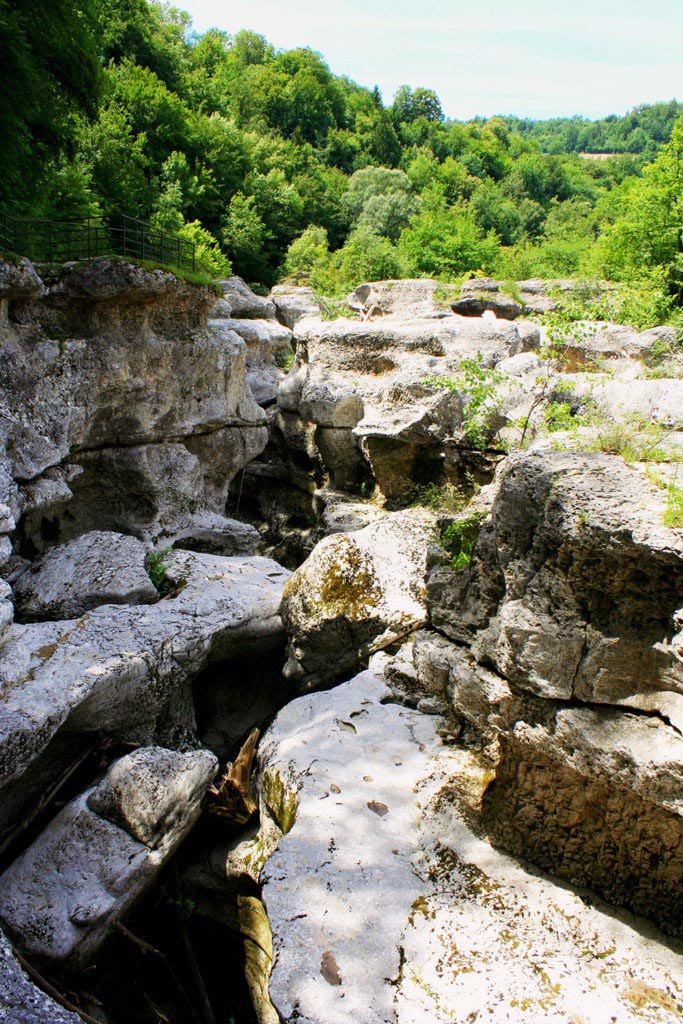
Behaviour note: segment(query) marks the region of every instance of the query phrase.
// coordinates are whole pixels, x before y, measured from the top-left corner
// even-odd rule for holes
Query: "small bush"
[[[485,516],[485,512],[473,512],[467,517],[454,521],[443,529],[440,540],[442,546],[450,555],[450,568],[455,571],[460,571],[468,566],[471,560],[473,548],[479,534],[482,521]]]
[[[167,575],[166,559],[171,551],[171,547],[167,547],[158,551],[153,551],[147,555],[147,572],[151,580],[161,597],[165,596],[173,590],[173,585]]]

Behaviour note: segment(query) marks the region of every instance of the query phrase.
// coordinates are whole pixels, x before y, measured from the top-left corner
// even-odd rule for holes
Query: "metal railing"
[[[136,260],[145,260],[181,269],[195,270],[195,245],[173,234],[158,229],[125,215],[117,222],[109,224],[93,218],[75,221],[22,220],[0,213],[0,251],[25,256],[35,262],[52,265],[73,261],[81,261],[104,256],[119,256]]]

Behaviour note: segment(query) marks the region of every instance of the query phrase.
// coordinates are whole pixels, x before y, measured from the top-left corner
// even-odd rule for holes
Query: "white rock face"
[[[202,798],[217,769],[217,759],[206,750],[182,754],[153,748],[138,751],[114,765],[103,782],[68,805],[0,878],[0,917],[7,928],[20,937],[22,947],[29,953],[79,967],[92,957],[105,939],[113,921],[121,917],[148,886],[199,817]]]
[[[369,670],[331,691],[302,697],[281,712],[261,744],[262,798],[281,824],[285,807],[288,830],[262,871],[263,893],[273,933],[274,961],[269,993],[284,1022],[311,1024],[427,1024],[480,1019],[495,1024],[557,1022],[654,1022],[672,1024],[683,997],[683,960],[654,936],[646,938],[637,921],[591,906],[566,886],[559,886],[476,838],[458,815],[453,798],[455,791],[476,807],[489,780],[485,767],[465,748],[442,746],[438,733],[441,720],[394,704],[379,703],[390,695],[380,676]]]
[[[144,604],[157,599],[158,594],[145,569],[146,550],[142,542],[135,538],[107,531],[93,531],[68,544],[50,549],[23,574],[14,585],[14,606],[24,619],[51,620],[75,618],[100,605],[115,604]]]
[[[300,698],[282,711],[260,745],[259,758],[267,792],[284,790],[299,803],[296,821],[262,871],[263,897],[274,934],[274,965],[270,985],[271,999],[285,1022],[297,1019],[310,1024],[337,1024],[340,1020],[365,1024],[393,1020],[394,985],[400,974],[399,941],[413,905],[424,889],[409,863],[419,850],[419,826],[422,799],[412,790],[428,777],[430,762],[441,746],[431,719],[396,705],[378,706],[379,699],[389,691],[378,677],[369,671],[323,695]]]
[[[407,510],[389,514],[361,529],[324,538],[289,580],[283,595],[282,613],[289,640],[286,675],[302,687],[313,688],[339,678],[344,671],[356,669],[363,658],[417,628],[426,621],[424,602],[427,546],[434,534],[434,519],[420,510]]]
[[[0,682],[5,696],[0,709],[0,800],[11,799],[11,781],[21,775],[66,722],[70,730],[102,730],[123,738],[148,744],[191,735],[194,721],[189,682],[210,663],[277,645],[284,635],[279,614],[282,590],[289,573],[272,560],[261,558],[228,558],[178,551],[168,555],[165,567],[170,581],[182,587],[177,595],[143,607],[108,606],[97,608],[76,620],[15,626],[0,661]]]

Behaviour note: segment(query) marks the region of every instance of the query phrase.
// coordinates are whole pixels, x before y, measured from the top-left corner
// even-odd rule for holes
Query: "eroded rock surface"
[[[113,921],[119,919],[149,885],[195,823],[200,812],[202,798],[217,769],[217,760],[207,751],[195,751],[184,754],[147,747],[112,765],[104,781],[69,804],[0,878],[0,918],[29,954],[57,961],[68,961],[72,967],[85,965],[104,941]]]
[[[54,620],[75,618],[100,605],[113,604],[142,604],[157,600],[158,594],[145,568],[146,551],[144,545],[137,539],[106,531],[93,531],[70,543],[49,550],[30,567],[14,584],[14,605],[23,620]]]
[[[654,936],[646,938],[636,920],[616,916],[538,874],[477,838],[461,815],[455,795],[472,810],[478,807],[492,775],[480,757],[463,746],[443,746],[440,719],[385,701],[390,696],[377,667],[330,691],[300,698],[281,712],[261,745],[262,800],[286,831],[262,871],[263,893],[273,932],[274,961],[269,993],[284,1022],[336,1024],[339,1020],[407,1024],[473,1019],[472,1014],[492,1022],[599,1020],[670,1022],[677,1018],[683,995],[680,983],[683,960]]]
[[[175,550],[167,559],[165,569],[169,585],[177,587],[177,595],[145,607],[102,606],[75,620],[14,626],[0,664],[0,685],[4,694],[0,714],[0,806],[4,825],[21,816],[24,797],[19,780],[58,734],[105,733],[117,739],[174,746],[194,735],[191,681],[207,665],[247,652],[252,655],[282,643],[283,630],[279,612],[283,586],[289,573],[272,560],[261,558],[227,558]],[[62,769],[57,759],[51,773],[57,776]]]
[[[329,683],[354,670],[371,653],[384,647],[417,628],[426,620],[424,601],[424,582],[427,546],[434,533],[433,519],[422,511],[410,510],[386,515],[376,522],[354,532],[329,536],[318,544],[309,558],[288,581],[283,596],[282,614],[289,640],[286,674],[302,688],[315,688]]]
[[[0,322],[0,513],[0,533],[10,535],[18,523],[24,547],[31,553],[96,528],[135,534],[147,541],[172,531],[178,519],[203,510],[223,515],[230,481],[267,443],[264,415],[247,390],[247,344],[234,330],[207,327],[207,316],[216,297],[207,289],[183,284],[168,272],[147,270],[119,261],[103,259],[65,266],[43,289],[29,288],[26,301],[11,306],[11,315]]]

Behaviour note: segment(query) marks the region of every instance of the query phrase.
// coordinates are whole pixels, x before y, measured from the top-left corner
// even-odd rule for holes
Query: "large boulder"
[[[82,1024],[82,1017],[76,1013],[65,1009],[31,982],[15,956],[8,940],[4,934],[0,931],[0,1010],[4,1024]]]
[[[137,751],[111,766],[104,781],[66,806],[26,851],[0,877],[0,917],[28,954],[55,961],[66,961],[72,967],[81,967],[95,954],[107,936],[113,922],[122,917],[153,880],[196,822],[205,793],[217,770],[217,759],[208,751],[177,752],[148,747]]]
[[[278,320],[290,329],[294,328],[298,321],[310,315],[317,315],[320,311],[320,304],[312,288],[305,286],[299,286],[287,284],[282,284],[274,287],[269,294],[269,299],[273,302]]]
[[[470,644],[477,658],[523,689],[540,697],[627,705],[644,710],[658,709],[683,723],[683,656],[677,614],[683,606],[683,535],[663,525],[667,504],[667,492],[651,483],[641,469],[627,466],[618,456],[552,451],[514,453],[500,470],[491,516],[483,525],[470,565],[461,573],[435,568],[427,585],[431,622],[453,640]]]
[[[283,415],[282,428],[285,443],[291,446],[294,437],[310,427],[313,434],[307,453],[310,460],[320,462],[334,486],[348,489],[359,484],[371,474],[385,499],[401,498],[409,486],[431,465],[437,475],[453,446],[469,447],[463,431],[472,390],[462,370],[475,365],[484,377],[507,357],[539,348],[539,328],[531,324],[476,320],[453,315],[440,308],[441,316],[389,314],[364,321],[341,318],[328,323],[318,318],[303,319],[295,326],[296,358],[291,371],[279,387],[278,404]],[[510,388],[501,380],[501,407]]]
[[[388,514],[376,522],[351,533],[331,535],[320,542],[307,560],[290,578],[283,593],[282,615],[289,641],[285,675],[302,688],[314,688],[331,683],[355,668],[373,652],[390,644],[425,623],[424,590],[427,546],[434,534],[434,520],[423,512],[412,510]]]
[[[218,284],[221,289],[222,297],[216,305],[214,315],[217,316],[238,319],[274,319],[276,311],[274,303],[255,294],[251,288],[239,276],[233,276],[227,279],[220,280]]]
[[[23,620],[67,619],[75,618],[100,605],[113,604],[142,604],[157,600],[158,594],[145,568],[146,549],[138,539],[107,531],[93,531],[66,545],[50,549],[19,577],[14,586],[14,602],[16,610]]]
[[[462,286],[459,299],[451,304],[454,313],[466,316],[479,316],[488,311],[503,319],[514,320],[522,314],[524,306],[504,290],[505,286],[500,282],[487,278],[476,278],[465,281]]]
[[[310,1024],[411,1024],[472,1019],[486,1007],[486,1019],[496,1024],[527,1024],[532,1021],[599,1020],[642,1021],[644,1000],[650,1021],[670,1024],[683,997],[681,957],[637,921],[626,922],[579,893],[538,874],[475,836],[455,807],[454,793],[466,793],[469,813],[478,806],[491,774],[481,756],[464,747],[441,744],[442,721],[395,704],[377,666],[331,691],[303,696],[281,711],[260,746],[262,819],[283,833],[261,871],[262,891],[273,933],[274,958],[269,992],[283,1022]]]

